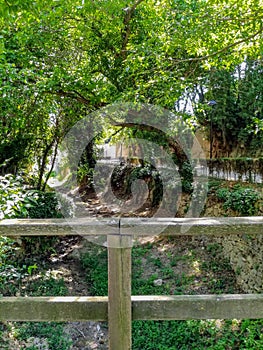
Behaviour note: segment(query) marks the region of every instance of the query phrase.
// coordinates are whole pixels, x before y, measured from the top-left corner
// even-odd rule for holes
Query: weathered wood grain
[[[109,349],[120,350],[130,350],[132,338],[131,336],[132,332],[131,298],[131,253],[132,241],[130,236],[121,236],[117,235],[113,236],[108,235],[108,240],[108,311],[109,333]]]
[[[178,320],[201,319],[254,319],[263,318],[263,294],[223,294],[221,295],[195,295],[159,296],[132,296],[132,320]],[[92,321],[108,321],[108,297],[80,297],[74,296],[72,297],[4,297],[0,298],[0,321],[8,320],[13,321]]]
[[[85,218],[77,218],[75,219],[9,219],[0,221],[0,235],[7,236],[55,236],[78,235],[90,235],[95,236],[111,234],[115,234],[119,232],[119,218],[113,219]]]
[[[209,235],[250,234],[263,234],[263,215],[256,217],[213,217],[191,218],[123,218],[102,219],[96,218],[60,219],[12,219],[0,221],[0,234],[6,236],[36,236],[41,235],[45,236],[62,235],[95,235],[95,236],[116,234],[138,236],[149,236],[159,234],[172,236],[175,235],[198,235],[202,234]]]
[[[191,218],[172,218],[174,219],[166,218],[122,218],[120,222],[120,231],[123,235],[132,234],[136,236],[164,235],[165,236],[188,235],[216,235],[221,236],[235,234],[263,234],[263,219],[262,215],[257,217],[213,217]]]
[[[107,313],[108,297],[81,297],[73,296],[71,297],[4,297],[0,298],[0,321],[8,320],[11,321],[55,321],[59,322],[74,321],[85,321],[89,320],[98,321],[102,321],[107,320]]]
[[[246,294],[242,295],[238,294],[234,295],[227,294],[223,295],[188,295],[166,296],[138,296],[132,297],[132,302],[133,312],[132,316],[134,320],[179,320],[202,319],[254,319],[263,318],[263,294]]]

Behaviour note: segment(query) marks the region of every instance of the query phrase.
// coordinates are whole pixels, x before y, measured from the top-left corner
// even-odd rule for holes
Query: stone
[[[163,280],[161,279],[157,279],[153,281],[153,285],[156,286],[161,286],[163,284]]]

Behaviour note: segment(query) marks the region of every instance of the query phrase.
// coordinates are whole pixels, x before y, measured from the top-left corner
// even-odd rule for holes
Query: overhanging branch
[[[176,63],[187,62],[200,61],[213,57],[220,55],[222,53],[226,52],[230,49],[248,41],[253,39],[261,33],[262,33],[263,29],[263,26],[261,26],[259,30],[251,35],[245,38],[230,44],[217,51],[207,55],[203,56],[186,59],[181,59],[175,60]]]
[[[124,29],[122,34],[123,40],[121,50],[121,56],[125,58],[127,50],[126,50],[130,35],[130,22],[134,13],[134,12],[140,3],[144,1],[145,0],[137,0],[133,5],[133,6],[125,8],[124,10],[126,14],[125,15],[123,23],[124,23]]]
[[[76,91],[75,90],[71,91],[70,91],[59,90],[54,92],[56,95],[65,97],[69,97],[76,100],[81,103],[86,105],[90,105],[90,101],[82,95]]]
[[[148,131],[152,133],[154,133],[160,136],[161,135],[165,140],[166,138],[167,142],[169,148],[176,156],[179,163],[179,166],[184,162],[187,160],[187,156],[182,147],[174,138],[168,135],[161,130],[156,128],[153,126],[147,124],[143,124],[130,122],[115,122],[114,125],[123,129],[126,128],[135,128],[144,131]]]

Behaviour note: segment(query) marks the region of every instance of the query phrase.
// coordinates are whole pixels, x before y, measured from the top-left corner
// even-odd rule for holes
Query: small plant
[[[217,198],[224,202],[223,206],[226,210],[230,209],[234,210],[238,212],[242,215],[254,215],[257,209],[256,204],[261,198],[260,194],[252,188],[247,187],[243,187],[239,185],[235,185],[232,190],[225,188],[221,188],[216,191]]]
[[[63,278],[57,279],[54,278],[50,276],[51,277],[42,277],[41,275],[41,278],[34,280],[29,280],[29,281],[23,288],[20,293],[22,295],[26,294],[28,296],[63,296],[67,295],[67,289]]]
[[[210,179],[208,183],[208,191],[211,192],[216,190],[219,189],[222,183],[222,180],[218,179]]]
[[[108,293],[108,288],[107,257],[107,249],[102,247],[96,246],[92,251],[85,253],[82,257],[82,264],[86,271],[87,281],[90,285],[90,291],[92,295],[102,296],[106,296]]]
[[[63,324],[59,323],[46,322],[40,323],[27,322],[25,323],[16,323],[15,325],[18,329],[17,339],[22,340],[35,339],[42,340],[42,344],[47,344],[49,350],[69,350],[72,342],[65,333],[63,328]],[[33,344],[23,348],[24,350],[28,350],[39,349],[39,343],[38,346]]]
[[[209,253],[210,258],[211,256],[214,257],[218,256],[218,254],[222,253],[222,246],[217,243],[212,243],[214,244],[208,244],[206,248],[206,249]]]
[[[59,210],[59,204],[55,192],[45,192],[34,190],[28,190],[21,177],[9,174],[5,176],[0,176],[0,219],[21,218],[48,218],[61,217],[61,214]]]
[[[33,270],[34,271],[39,268],[38,267],[35,263],[34,265],[32,265],[28,266],[27,270],[29,275],[32,275],[33,274]]]

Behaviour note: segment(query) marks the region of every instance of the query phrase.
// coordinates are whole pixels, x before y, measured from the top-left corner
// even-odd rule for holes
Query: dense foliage
[[[251,146],[258,145],[258,134],[252,143],[253,136],[262,130],[261,103],[261,77],[262,29],[259,19],[263,12],[261,0],[253,1],[202,1],[139,0],[135,1],[59,1],[47,0],[6,2],[1,0],[1,44],[0,69],[2,96],[0,128],[0,161],[2,173],[17,173],[21,168],[29,172],[37,173],[36,185],[38,189],[45,188],[45,179],[49,176],[61,139],[73,124],[90,112],[117,101],[146,102],[172,109],[186,91],[205,89],[202,103],[211,98],[218,99],[218,106],[215,121],[215,135],[224,146],[229,142],[230,129],[237,142],[241,140]],[[235,72],[246,59],[245,72],[237,79]],[[207,127],[207,117],[197,112],[199,122]],[[32,167],[37,162],[37,168]]]
[[[17,218],[44,218],[61,217],[59,210],[59,204],[55,193],[51,192],[43,192],[36,190],[29,189],[24,183],[22,177],[16,176],[10,174],[5,176],[0,177],[0,219]]]
[[[211,131],[214,142],[213,143],[213,157],[217,158],[221,157],[246,155],[260,156],[262,152],[262,122],[263,118],[262,111],[263,104],[262,85],[262,58],[254,59],[247,58],[240,65],[232,65],[228,70],[224,69],[215,69],[211,70],[199,80],[199,83],[190,88],[186,97],[191,104],[199,125],[205,128],[209,139]],[[206,102],[213,100],[217,102],[215,106],[208,106]]]
[[[231,209],[244,216],[255,215],[259,208],[262,204],[262,197],[260,193],[252,188],[247,187],[243,187],[238,184],[231,189],[227,188],[219,188],[216,192],[217,197],[224,202],[223,207],[226,210]]]

